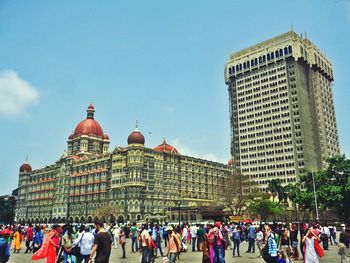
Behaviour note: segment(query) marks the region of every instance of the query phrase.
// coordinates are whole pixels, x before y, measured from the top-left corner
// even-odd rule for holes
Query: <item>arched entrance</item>
[[[118,224],[124,223],[124,216],[123,215],[119,215],[117,221]]]

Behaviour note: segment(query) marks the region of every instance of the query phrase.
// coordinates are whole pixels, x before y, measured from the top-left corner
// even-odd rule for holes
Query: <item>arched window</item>
[[[262,62],[262,57],[260,55],[259,60],[259,64],[263,63]]]
[[[239,65],[236,65],[236,71],[239,71]]]
[[[251,62],[251,66],[254,66],[254,59],[252,59]]]
[[[229,74],[232,74],[232,70],[230,66],[229,70]]]
[[[275,53],[271,52],[271,59],[274,59],[274,54]]]
[[[239,64],[239,70],[242,70],[242,64]]]
[[[263,60],[264,63],[266,60],[266,56],[264,54],[262,58]]]
[[[270,58],[270,54],[267,54],[267,59],[269,62]]]
[[[287,55],[288,53],[288,48],[286,46],[284,49],[284,54]]]
[[[279,56],[279,52],[277,51],[279,50],[275,51],[275,57],[278,58]]]
[[[291,54],[292,52],[292,46],[288,46],[288,53]]]
[[[233,65],[232,69],[232,73],[235,73],[235,69]]]
[[[282,58],[283,54],[283,50],[281,48],[279,51],[279,56],[281,56]]]
[[[247,68],[250,68],[250,63],[251,62],[247,61]]]
[[[258,59],[256,57],[254,60],[254,64],[257,65],[258,63]]]
[[[243,63],[243,68],[246,69],[246,62]]]

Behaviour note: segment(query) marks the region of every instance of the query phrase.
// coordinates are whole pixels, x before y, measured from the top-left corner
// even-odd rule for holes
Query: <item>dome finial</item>
[[[25,164],[26,163],[28,163],[28,154],[26,154]]]
[[[95,113],[94,107],[92,103],[90,103],[87,110],[87,119],[94,119],[94,111]]]
[[[135,127],[134,131],[139,131],[138,126],[138,120],[136,119],[135,123]]]

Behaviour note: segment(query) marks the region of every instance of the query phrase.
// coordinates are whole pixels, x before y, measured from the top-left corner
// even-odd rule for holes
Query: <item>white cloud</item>
[[[176,139],[170,141],[169,144],[176,148],[180,153],[180,154],[189,156],[199,158],[216,162],[225,163],[227,162],[227,160],[223,160],[214,154],[209,152],[205,153],[200,153],[196,151],[193,150],[187,146],[183,144],[180,140],[181,139],[176,138]]]
[[[37,89],[28,82],[20,78],[15,71],[9,70],[0,71],[0,116],[11,117],[15,117],[26,116],[27,114],[28,107],[36,103],[39,97]]]

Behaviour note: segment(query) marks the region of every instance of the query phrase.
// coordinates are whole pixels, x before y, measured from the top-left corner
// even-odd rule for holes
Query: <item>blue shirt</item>
[[[0,239],[0,262],[7,262],[8,258],[9,260],[10,254],[10,247],[6,239],[2,237]]]
[[[250,224],[248,237],[251,238],[255,239],[255,228],[252,224],[251,226]]]

